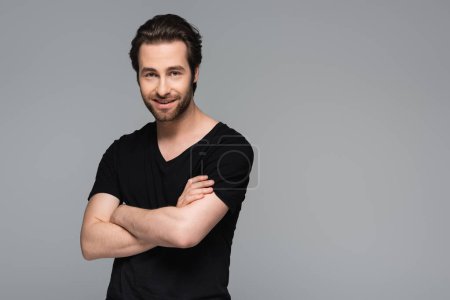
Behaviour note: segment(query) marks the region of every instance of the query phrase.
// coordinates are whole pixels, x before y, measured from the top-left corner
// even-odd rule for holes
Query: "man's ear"
[[[198,81],[199,73],[199,69],[200,65],[199,65],[195,67],[194,79],[193,81],[194,83]]]

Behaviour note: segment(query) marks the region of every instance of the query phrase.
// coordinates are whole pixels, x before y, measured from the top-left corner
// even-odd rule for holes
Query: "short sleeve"
[[[252,147],[244,137],[239,138],[227,139],[216,145],[212,144],[207,147],[212,147],[207,152],[208,154],[205,160],[204,174],[208,175],[208,179],[214,179],[213,189],[215,194],[227,205],[232,213],[238,212],[241,208],[242,202],[244,201],[246,192],[250,177],[250,173],[252,168],[254,155]]]
[[[90,192],[88,198],[88,202],[92,196],[97,193],[107,193],[112,195],[116,197],[120,200],[121,205],[123,201],[120,191],[117,170],[117,163],[116,159],[117,155],[117,140],[115,140],[108,148],[103,155],[98,166],[94,184]]]

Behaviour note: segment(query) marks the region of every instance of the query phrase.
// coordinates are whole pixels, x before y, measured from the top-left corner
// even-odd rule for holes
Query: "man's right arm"
[[[80,237],[81,248],[83,257],[87,260],[91,260],[101,258],[105,258],[126,257],[144,252],[157,246],[157,245],[150,242],[139,239],[122,227],[110,222],[109,221],[112,214],[118,206],[120,202],[118,198],[112,195],[105,193],[97,193],[91,197],[85,211]]]

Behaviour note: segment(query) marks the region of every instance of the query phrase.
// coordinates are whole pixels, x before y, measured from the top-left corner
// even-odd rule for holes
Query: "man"
[[[130,56],[144,103],[156,120],[131,133],[123,135],[108,147],[99,164],[94,184],[89,195],[80,236],[83,257],[87,260],[102,258],[115,258],[106,299],[231,299],[228,290],[230,256],[233,235],[248,183],[254,155],[251,145],[241,134],[227,125],[208,116],[197,107],[193,98],[198,79],[201,60],[201,37],[197,29],[176,14],[157,15],[139,28],[133,41]]]

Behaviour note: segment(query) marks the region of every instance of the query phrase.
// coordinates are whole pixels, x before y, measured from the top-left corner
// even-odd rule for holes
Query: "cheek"
[[[192,83],[188,80],[183,80],[181,83],[181,80],[177,86],[177,91],[184,94],[188,92],[190,89],[192,85]]]
[[[145,82],[141,82],[140,84],[140,88],[141,94],[146,96],[152,93],[155,89],[155,87],[152,87],[154,86],[150,84]]]

